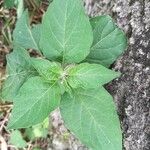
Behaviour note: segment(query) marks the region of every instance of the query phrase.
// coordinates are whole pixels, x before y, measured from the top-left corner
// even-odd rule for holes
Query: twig
[[[9,114],[11,110],[11,108],[8,109],[10,110],[8,110],[6,115],[3,120],[0,126],[0,133],[1,133],[5,125],[5,124],[8,120],[8,118],[10,114]]]
[[[7,147],[17,149],[15,150],[19,150],[16,146],[12,145],[8,145]]]
[[[7,146],[6,142],[2,136],[0,134],[0,141],[1,145],[0,149],[3,150],[7,150]]]
[[[31,140],[28,144],[28,146],[27,150],[31,150],[31,149],[33,146]]]
[[[0,103],[0,112],[8,112],[6,113],[10,112],[11,109],[13,105],[9,103],[10,104],[5,103],[7,104]]]

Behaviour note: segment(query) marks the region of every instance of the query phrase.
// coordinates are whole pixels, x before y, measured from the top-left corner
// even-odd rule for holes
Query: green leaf
[[[80,87],[85,88],[96,88],[109,82],[115,78],[120,76],[120,73],[110,70],[99,64],[95,64],[83,63],[78,65],[77,65],[71,68],[68,72],[68,78],[67,80],[71,86],[71,87],[76,88]]]
[[[65,124],[68,129],[87,146],[93,150],[122,150],[122,136],[120,128],[119,120],[115,109],[112,97],[107,92],[104,88],[101,87],[100,89],[85,90],[81,89],[75,89],[74,94],[71,98],[70,94],[65,93],[62,98],[61,103],[60,110]]]
[[[81,61],[85,59],[85,57],[89,54],[91,45],[93,40],[93,35],[91,27],[89,21],[88,17],[85,14],[84,9],[82,5],[82,1],[80,0],[54,0],[50,6],[49,7],[43,19],[41,30],[42,36],[41,34],[40,46],[44,55],[49,59],[52,60],[60,60],[64,62],[62,63],[76,63]]]
[[[41,24],[36,24],[38,25],[34,25],[31,30],[33,37],[38,46],[39,49],[39,45],[41,33]]]
[[[4,0],[4,5],[6,8],[10,8],[14,7],[14,6],[17,2],[17,0]]]
[[[9,101],[13,101],[14,97],[17,95],[18,91],[25,81],[29,78],[35,74],[35,72],[34,68],[31,67],[29,59],[30,59],[28,52],[22,48],[18,47],[15,47],[13,52],[7,55],[6,57],[7,61],[7,65],[6,69],[7,79],[5,81],[3,86],[2,87],[2,99],[5,100]]]
[[[50,81],[54,81],[58,80],[59,77],[62,71],[61,66],[59,63],[54,62],[50,62],[49,60],[38,58],[31,58],[31,61],[34,67],[40,75],[46,79],[46,80]]]
[[[26,141],[24,140],[19,130],[16,130],[12,131],[12,132],[10,136],[10,140],[9,143],[17,147],[18,148],[25,148],[27,145]]]
[[[14,106],[10,120],[8,126],[8,128],[13,129],[22,128],[26,128],[42,122],[47,116],[48,118],[49,113],[59,106],[60,96],[60,90],[56,84],[51,85],[43,80],[39,77],[32,77],[22,86],[17,96],[14,101]]]
[[[24,11],[21,16],[18,20],[16,24],[15,31],[14,29],[13,35],[14,43],[19,45],[26,49],[33,48],[31,49],[39,50],[38,41],[40,40],[36,37],[34,37],[38,34],[35,34],[35,30],[37,31],[37,29],[36,29],[31,30],[31,28],[29,24],[29,18],[28,11]],[[38,28],[39,30],[39,25]]]
[[[26,129],[26,133],[25,133],[28,139],[33,140],[35,140],[37,138],[46,138],[48,134],[48,129],[46,129],[41,126],[37,126],[35,127],[34,125],[34,128],[28,128]]]
[[[91,48],[91,51],[88,57],[87,56],[87,61],[90,62],[95,63],[99,63],[107,67],[108,67],[122,54],[125,49],[127,45],[127,40],[125,35],[122,30],[117,27],[110,16],[100,16],[90,20],[93,28],[93,32],[94,38],[93,44]]]
[[[45,121],[37,125],[33,126],[31,127],[33,128],[27,128],[25,131],[25,135],[28,139],[33,140],[35,140],[37,138],[42,138],[40,137],[46,138],[48,134],[49,119],[50,118],[47,118],[44,120]]]

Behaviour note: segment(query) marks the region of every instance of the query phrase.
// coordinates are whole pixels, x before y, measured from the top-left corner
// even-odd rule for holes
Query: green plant
[[[10,8],[14,7],[17,3],[17,0],[4,0],[4,5],[6,8]]]
[[[33,126],[29,128],[24,129],[24,132],[22,132],[18,130],[12,130],[10,134],[10,139],[9,137],[8,143],[9,143],[13,146],[11,147],[20,148],[25,148],[29,147],[30,144],[35,142],[37,139],[42,138],[42,139],[47,138],[48,133],[49,121],[47,117],[43,122],[37,125]],[[35,144],[34,147],[36,146]]]
[[[13,133],[10,134],[10,138],[9,143],[14,145],[15,147],[19,148],[23,148],[27,146],[27,144],[25,140],[23,139],[21,134],[19,130],[15,130],[11,132]]]
[[[42,122],[52,111],[59,107],[63,119],[67,128],[71,130],[86,146],[94,150],[122,150],[122,135],[118,118],[111,95],[104,89],[103,85],[120,76],[120,73],[107,69],[123,51],[126,47],[127,40],[124,34],[113,22],[110,16],[101,16],[90,19],[85,15],[84,9],[80,0],[54,0],[48,9],[43,18],[42,24],[37,25],[30,27],[28,19],[28,13],[26,10],[19,19],[13,34],[14,44],[14,49],[12,53],[7,56],[7,69],[8,77],[5,82],[2,89],[2,98],[8,100],[13,100],[14,105],[8,127],[10,129],[26,128]],[[40,53],[41,57],[39,58],[30,57],[26,50],[30,48],[35,49]]]

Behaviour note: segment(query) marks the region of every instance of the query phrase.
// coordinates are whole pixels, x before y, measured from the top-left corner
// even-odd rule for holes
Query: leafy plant
[[[8,142],[9,143],[17,148],[24,148],[29,146],[29,143],[33,143],[32,142],[34,143],[38,138],[42,138],[43,139],[47,137],[48,133],[49,121],[47,117],[43,122],[37,125],[31,126],[33,127],[27,128],[23,131],[25,132],[22,132],[18,130],[12,130],[10,134],[10,138]],[[30,142],[26,142],[29,140]]]
[[[81,0],[54,0],[48,9],[43,18],[42,24],[30,27],[28,19],[28,12],[24,11],[17,23],[13,34],[14,44],[14,49],[12,53],[7,56],[7,69],[8,77],[5,82],[2,89],[2,98],[8,100],[13,100],[14,105],[8,127],[10,129],[26,128],[42,122],[52,111],[59,107],[62,117],[67,128],[88,147],[94,150],[122,150],[122,135],[119,121],[111,95],[106,91],[103,85],[120,76],[121,74],[106,68],[110,66],[123,51],[126,47],[127,40],[124,33],[117,27],[109,16],[100,16],[89,20],[85,13]],[[28,53],[25,49],[29,49],[29,48],[37,50],[42,56],[41,58],[30,57]]]
[[[19,130],[16,130],[12,131],[12,132],[10,136],[10,139],[9,143],[14,145],[15,147],[19,148],[23,148],[27,146],[27,144],[25,140],[23,139],[21,134]]]
[[[48,134],[49,120],[47,117],[43,122],[37,125],[35,125],[30,128],[25,129],[25,131],[24,136],[28,139],[33,141],[38,138],[46,138]]]

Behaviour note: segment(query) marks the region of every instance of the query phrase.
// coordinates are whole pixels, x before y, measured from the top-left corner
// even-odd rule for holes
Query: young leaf
[[[88,90],[78,89],[74,91],[74,95],[70,97],[70,94],[66,93],[63,96],[61,102],[60,110],[65,123],[67,128],[72,131],[75,135],[77,137],[87,146],[93,150],[122,150],[122,137],[120,127],[119,120],[114,107],[113,99],[105,89],[101,87],[100,89],[96,89]]]
[[[50,61],[45,59],[31,58],[31,62],[34,68],[37,70],[39,74],[47,80],[50,81],[54,81],[58,80],[59,77],[62,71],[61,66],[59,63],[54,62],[50,62]]]
[[[60,96],[60,91],[56,84],[51,85],[43,80],[39,77],[32,77],[22,86],[17,96],[14,101],[14,106],[10,120],[8,126],[8,128],[13,129],[22,128],[26,128],[42,122],[47,116],[48,118],[49,113],[59,106]]]
[[[30,58],[27,51],[22,48],[18,47],[15,47],[13,52],[7,55],[7,69],[6,67],[7,79],[5,81],[3,86],[2,87],[2,99],[5,100],[9,101],[13,101],[14,97],[17,95],[18,91],[25,81],[29,78],[35,74],[35,72],[34,68],[31,67],[29,59],[31,59]]]
[[[89,54],[91,45],[93,40],[93,35],[91,27],[89,21],[88,17],[85,14],[84,9],[82,5],[82,1],[80,0],[54,0],[50,6],[49,7],[43,19],[41,30],[41,35],[40,46],[44,55],[49,59],[52,60],[61,60],[65,63],[76,63],[81,61],[85,59],[85,57]]]
[[[27,128],[25,131],[25,137],[26,137],[31,140],[35,140],[37,138],[42,138],[40,137],[45,138],[46,138],[48,134],[49,121],[49,117],[48,117],[44,120],[45,121],[41,123],[31,127],[32,128]]]
[[[117,27],[114,23],[110,16],[99,16],[90,20],[93,28],[93,32],[94,38],[93,44],[91,48],[91,51],[88,57],[87,56],[87,61],[90,62],[95,63],[99,63],[107,67],[109,67],[118,57],[125,49],[127,45],[127,40],[125,35],[122,30]]]
[[[24,140],[19,130],[16,130],[12,131],[12,132],[10,136],[10,140],[9,143],[12,144],[18,148],[25,148],[27,145],[26,141]]]
[[[101,86],[99,85],[103,85],[109,82],[114,79],[114,78],[119,77],[120,73],[110,70],[99,64],[95,64],[84,63],[77,65],[71,68],[68,72],[68,78],[67,80],[71,86],[71,87],[76,88],[81,87],[86,89],[91,88],[96,88]]]
[[[19,45],[26,49],[32,48],[36,50],[40,50],[39,49],[37,37],[34,36],[38,34],[35,34],[35,30],[34,32],[35,29],[33,29],[33,34],[31,28],[29,24],[29,18],[28,11],[24,11],[21,16],[18,20],[16,24],[16,27],[13,33],[14,44],[15,43]],[[39,27],[38,28],[39,30]],[[37,29],[36,30],[37,32]]]

